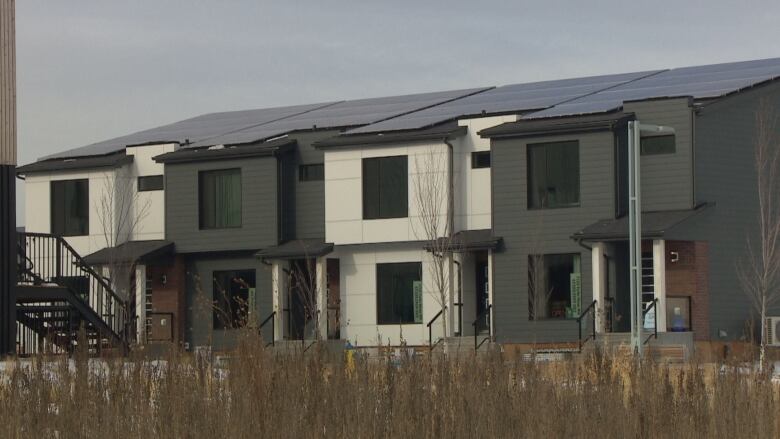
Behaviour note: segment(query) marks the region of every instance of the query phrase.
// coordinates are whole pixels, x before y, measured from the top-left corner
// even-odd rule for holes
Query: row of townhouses
[[[747,339],[754,316],[737,276],[737,264],[746,254],[746,236],[755,224],[757,200],[753,159],[756,111],[780,106],[780,58],[450,91],[209,114],[56,154],[17,168],[18,177],[25,180],[26,222],[23,245],[32,250],[50,235],[61,237],[72,257],[83,261],[80,274],[55,278],[86,299],[94,296],[93,282],[127,307],[120,324],[92,324],[138,343],[173,342],[192,349],[205,345],[224,350],[236,343],[236,328],[254,324],[268,340],[332,339],[358,346],[397,345],[421,346],[448,337],[475,337],[509,345],[571,345],[588,335],[629,332],[628,156],[627,124],[631,121],[672,127],[673,131],[643,134],[641,139],[642,285],[646,329],[658,332],[657,341],[699,347]],[[55,280],[36,269],[46,257],[32,255],[19,268],[28,286]],[[95,298],[90,304],[100,319],[117,319],[118,310]],[[34,325],[34,308],[19,325]],[[85,269],[99,280],[83,281]]]

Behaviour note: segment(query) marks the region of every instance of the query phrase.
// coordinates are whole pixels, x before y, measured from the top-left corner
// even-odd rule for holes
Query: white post
[[[596,311],[596,329],[597,333],[601,333],[605,332],[606,292],[606,282],[607,284],[606,274],[605,247],[605,243],[597,243],[593,245],[591,253],[592,261],[592,284],[593,300],[597,300]]]
[[[318,315],[318,330],[320,340],[327,340],[328,335],[327,295],[327,277],[326,258],[322,257],[316,259],[316,293],[317,297],[315,298]]]
[[[665,263],[665,240],[653,240],[653,262],[654,284],[654,292],[657,302],[655,311],[656,313],[657,328],[659,332],[666,332],[666,294]]]
[[[137,342],[139,344],[146,344],[146,321],[147,317],[146,312],[146,269],[145,265],[139,264],[135,268],[135,292],[136,314],[137,318],[136,322]]]
[[[273,288],[272,292],[273,310],[276,313],[274,321],[273,336],[274,340],[282,340],[284,337],[284,329],[288,316],[284,311],[286,298],[287,284],[287,275],[284,271],[284,267],[281,261],[274,261],[272,265],[272,284]]]

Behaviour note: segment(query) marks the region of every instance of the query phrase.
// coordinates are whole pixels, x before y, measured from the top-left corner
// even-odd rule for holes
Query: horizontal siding
[[[0,0],[0,165],[15,165],[17,156],[16,103],[15,22],[15,11],[14,0]]]
[[[714,339],[721,338],[721,331],[725,331],[728,339],[737,339],[743,336],[746,323],[754,314],[737,278],[737,264],[747,256],[746,237],[757,230],[757,203],[755,173],[753,162],[753,141],[755,133],[755,115],[760,99],[765,98],[780,115],[780,86],[775,84],[758,88],[723,100],[703,108],[696,119],[696,200],[715,203],[698,228],[697,233],[709,243],[709,278],[710,336]],[[780,315],[780,306],[771,312],[775,315]],[[780,124],[776,135],[780,136]]]
[[[166,191],[166,238],[175,242],[177,251],[182,253],[207,251],[256,250],[277,244],[277,160],[273,157],[257,157],[238,160],[225,160],[165,165]],[[232,168],[240,168],[242,183],[242,226],[238,228],[210,230],[199,230],[198,193],[198,175],[200,171]]]
[[[542,139],[518,139],[494,140],[491,147],[493,156],[492,168],[493,220],[494,233],[504,238],[504,250],[494,254],[493,283],[493,304],[497,340],[504,342],[549,342],[574,341],[577,337],[577,323],[572,320],[553,320],[531,321],[528,316],[528,254],[580,253],[582,264],[583,308],[592,300],[590,252],[569,238],[573,233],[597,220],[614,217],[614,138],[611,132],[605,132],[559,137],[546,137]],[[534,143],[579,139],[580,157],[580,207],[555,209],[527,210],[527,182],[526,145]]]
[[[688,98],[679,98],[675,99],[657,100],[641,102],[625,103],[624,112],[634,112],[639,122],[673,127],[675,131],[676,149],[674,154],[649,155],[641,157],[642,199],[642,211],[654,211],[692,208],[693,202],[693,182],[692,113]]]

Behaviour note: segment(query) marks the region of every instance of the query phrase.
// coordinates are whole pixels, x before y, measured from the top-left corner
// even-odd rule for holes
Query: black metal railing
[[[647,344],[652,337],[657,339],[658,335],[658,323],[657,325],[658,317],[657,307],[658,299],[654,298],[647,307],[643,310],[642,315],[642,326],[644,329],[644,322],[647,315],[651,310],[654,310],[653,317],[653,330],[651,334],[644,340],[643,344]]]
[[[484,342],[492,337],[492,304],[488,304],[486,308],[479,314],[472,324],[474,331],[474,349],[477,350]],[[486,329],[489,336],[481,341],[478,340],[481,331]]]
[[[427,323],[427,327],[429,334],[429,350],[432,350],[435,346],[433,342],[432,327],[433,323],[446,311],[447,307],[446,306],[442,309]],[[440,339],[436,341],[437,345],[441,339]]]
[[[262,330],[265,325],[271,322],[271,340],[266,346],[270,345],[273,346],[275,345],[275,327],[276,311],[274,311],[260,323],[258,327],[258,332],[262,337]]]
[[[51,306],[29,305],[17,309],[16,324],[17,331],[16,348],[17,355],[24,356],[39,354],[54,354],[71,353],[73,349],[72,337],[74,336],[71,309],[60,302]]]
[[[45,286],[59,286],[67,289],[96,313],[107,327],[112,330],[115,335],[127,343],[127,303],[115,293],[105,278],[94,271],[62,237],[49,234],[24,232],[18,234],[20,253],[25,256],[19,260],[23,270],[19,270],[18,283]]]
[[[584,344],[591,339],[595,340],[596,336],[596,311],[597,301],[595,300],[588,305],[576,319],[578,327],[578,350],[581,351]],[[590,333],[583,339],[583,334],[582,321],[590,315],[591,329]]]

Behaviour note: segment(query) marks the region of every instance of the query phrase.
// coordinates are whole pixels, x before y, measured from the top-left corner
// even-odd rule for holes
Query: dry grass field
[[[360,358],[350,361],[330,358],[314,348],[305,355],[274,355],[255,338],[249,336],[227,361],[217,363],[177,353],[162,361],[134,359],[101,360],[42,358],[7,364],[0,383],[0,438],[315,438],[499,438],[522,437],[561,438],[780,438],[780,390],[768,375],[730,366],[670,366],[596,354],[572,361],[547,363],[511,360],[497,353],[475,356],[418,358],[400,361]]]

